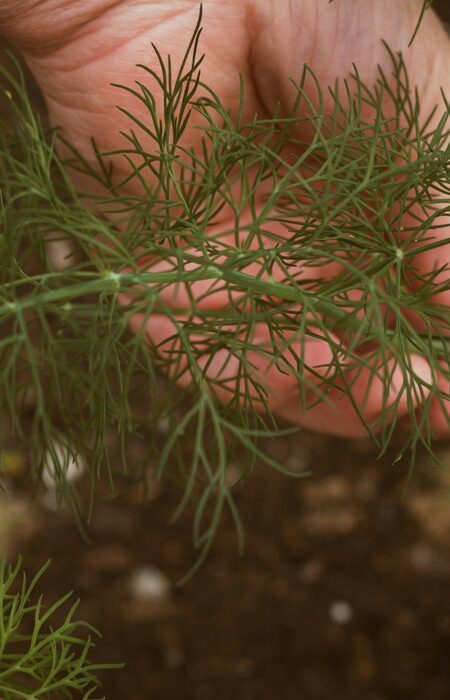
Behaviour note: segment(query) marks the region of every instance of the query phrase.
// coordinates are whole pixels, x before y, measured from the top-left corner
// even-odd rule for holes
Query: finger
[[[373,369],[351,370],[345,375],[345,383],[338,380],[326,395],[328,399],[305,411],[296,401],[280,409],[279,414],[288,420],[313,430],[343,437],[359,437],[367,434],[364,422],[375,432],[379,432],[384,424],[390,424],[394,415],[399,419],[408,415],[413,408],[419,406],[429,394],[429,387],[431,380],[431,371],[425,359],[418,355],[410,355],[409,360],[411,369],[421,381],[415,380],[413,386],[402,368],[390,360],[382,376],[374,373]]]
[[[430,396],[426,407],[418,407],[414,420],[415,424],[420,426],[423,422],[424,410],[426,410],[426,420],[421,430],[425,438],[428,439],[428,430],[430,430],[432,439],[441,439],[450,437],[450,374],[448,365],[442,360],[441,365],[442,370],[434,372],[433,383],[433,392]],[[407,418],[404,423],[406,429],[411,428],[411,419]]]
[[[374,84],[378,76],[378,66],[384,67],[390,76],[390,58],[381,40],[385,41],[394,52],[403,51],[409,73],[417,86],[426,113],[440,100],[440,86],[445,92],[450,82],[448,71],[449,39],[443,26],[432,10],[425,13],[419,32],[410,48],[408,46],[421,11],[422,0],[398,0],[394,3],[388,0],[367,3],[356,0],[342,0],[318,7],[316,0],[293,3],[288,0],[280,0],[276,3],[261,3],[254,22],[255,32],[252,47],[255,81],[260,95],[270,113],[280,101],[283,110],[288,111],[293,99],[293,88],[286,76],[296,79],[305,63],[312,67],[321,85],[334,85],[337,77],[346,78],[355,63],[362,81],[368,85]],[[325,90],[323,95],[325,111],[332,108],[332,97]],[[317,97],[312,89],[311,96],[314,102]]]
[[[450,215],[448,211],[450,202],[450,191],[446,194],[438,194],[435,189],[429,194],[434,200],[431,206],[417,214],[415,222],[409,222],[410,217],[405,217],[405,229],[412,228],[423,220],[423,232],[420,236],[420,240],[411,242],[405,247],[408,252],[406,278],[411,289],[418,291],[427,289],[426,298],[428,302],[450,306]],[[428,230],[426,226],[427,219],[432,216]],[[438,210],[443,212],[436,216]]]
[[[242,380],[242,357],[223,349],[203,354],[204,336],[195,333],[189,334],[189,345],[195,348],[196,364],[207,380],[211,382],[218,398],[227,404],[239,394],[242,402],[246,394],[254,401],[253,407],[263,411],[264,406],[255,387],[262,387],[267,395],[267,407],[282,418],[313,430],[343,437],[357,437],[367,434],[364,422],[377,432],[395,416],[400,421],[429,397],[432,375],[427,361],[419,355],[410,355],[408,376],[392,359],[381,376],[371,368],[348,370],[344,382],[337,377],[330,389],[330,373],[336,365],[336,348],[339,339],[330,335],[327,340],[319,338],[295,339],[284,353],[283,361],[275,362],[267,329],[264,325],[258,323],[252,341],[254,348],[246,353],[246,368],[250,367],[254,383],[238,386]],[[156,314],[149,318],[142,314],[134,314],[130,321],[130,327],[133,332],[144,332],[157,349],[166,372],[186,389],[193,385],[192,368],[175,324],[166,317]],[[299,357],[303,358],[305,367],[303,381],[311,403],[316,402],[315,406],[306,410],[300,399],[301,393],[295,369]],[[430,413],[436,432],[446,434],[448,424],[437,401],[433,401]],[[345,358],[340,357],[340,368],[345,370]],[[325,399],[317,401],[325,393]],[[331,343],[337,343],[333,350]]]
[[[182,324],[182,320],[174,321],[159,314],[147,315],[140,313],[132,316],[129,323],[131,331],[145,334],[158,357],[157,364],[164,365],[164,371],[182,386],[188,389],[195,381],[195,372],[199,369],[221,401],[228,403],[237,396],[241,396],[241,403],[245,403],[245,397],[249,397],[254,403],[253,408],[264,411],[264,404],[261,400],[260,389],[264,392],[269,410],[279,411],[293,392],[299,396],[298,375],[302,366],[305,384],[319,386],[330,372],[339,347],[339,339],[331,333],[326,338],[317,330],[317,337],[301,337],[292,333],[284,335],[275,342],[265,324],[257,323],[249,339],[242,335],[234,344],[229,341],[229,346],[234,346],[233,350],[209,343],[206,335],[201,333],[201,322],[197,329],[187,330]],[[190,348],[187,353],[183,335]],[[243,377],[243,368],[248,381]]]
[[[282,282],[311,288],[312,284],[334,279],[342,267],[341,263],[317,252],[313,258],[306,251],[302,260],[302,246],[298,243],[285,245],[293,235],[288,226],[277,218],[276,212],[265,213],[266,220],[259,220],[270,185],[264,184],[258,196],[258,201],[253,208],[240,201],[240,192],[236,191],[235,207],[240,213],[234,216],[231,207],[226,207],[214,221],[208,222],[206,233],[209,247],[213,250],[210,262],[225,272],[222,279],[183,282],[166,286],[160,293],[161,300],[168,305],[192,309],[193,303],[201,309],[225,307],[237,303],[245,295],[245,291],[235,291],[226,278],[226,270],[239,271],[252,278],[265,282]],[[205,267],[205,252],[199,252],[199,244],[190,246],[188,236],[164,244],[158,259],[155,254],[149,255],[144,249],[136,251],[136,264],[141,271],[152,273],[175,271],[180,269],[180,258],[183,258],[183,272],[193,272]],[[184,252],[179,254],[180,247]]]

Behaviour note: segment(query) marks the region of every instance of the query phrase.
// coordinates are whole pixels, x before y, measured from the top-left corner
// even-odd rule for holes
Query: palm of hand
[[[269,115],[278,101],[288,108],[292,95],[287,76],[297,77],[302,63],[310,63],[323,84],[331,84],[337,75],[346,75],[354,60],[367,83],[374,78],[377,64],[386,60],[379,37],[383,36],[394,49],[405,49],[418,13],[416,3],[399,2],[389,13],[380,6],[391,3],[379,0],[377,10],[369,11],[353,0],[317,9],[316,0],[272,3],[267,0],[229,1],[210,0],[204,3],[203,35],[200,50],[206,54],[201,76],[204,82],[213,86],[224,104],[233,112],[239,101],[239,71],[246,78],[246,117]],[[104,0],[91,3],[89,17],[83,15],[82,2],[58,3],[68,11],[62,14],[65,24],[52,29],[51,51],[38,51],[37,37],[41,37],[55,2],[47,0],[39,13],[31,14],[28,23],[24,22],[28,44],[27,58],[45,94],[52,122],[62,127],[65,135],[88,159],[93,158],[89,140],[94,135],[101,150],[113,150],[123,145],[118,131],[129,129],[129,121],[114,108],[117,103],[138,115],[136,102],[128,105],[126,96],[110,86],[111,81],[131,86],[138,75],[134,64],[150,64],[154,60],[149,43],[155,43],[163,55],[171,54],[175,67],[185,50],[198,15],[199,3],[188,0],[163,4],[135,1],[108,3]],[[337,390],[329,396],[336,401],[336,407],[321,405],[305,414],[300,411],[295,379],[262,362],[259,356],[255,361],[272,396],[271,407],[288,418],[318,430],[345,435],[361,435],[362,427],[351,403]],[[432,62],[435,84],[425,92],[430,107],[438,99],[439,86],[444,82],[438,57],[431,58],[435,44],[429,40],[440,29],[434,17],[430,15],[421,31],[421,44],[412,49],[406,59],[419,87],[427,81]],[[332,356],[326,341],[309,339],[306,344],[305,357],[310,364],[325,365]],[[371,424],[382,410],[382,385],[374,381],[364,403],[363,414]],[[152,319],[150,333],[160,341],[173,333],[173,328],[165,319]],[[369,370],[362,373],[353,386],[354,399],[362,401],[369,379]],[[429,376],[426,361],[418,356],[413,359],[416,372],[425,378]],[[228,298],[225,292],[211,296],[210,305],[227,305]],[[255,343],[264,342],[267,333],[260,323],[255,332]],[[446,422],[436,408],[434,419],[437,433]],[[392,393],[402,382],[402,375],[392,376]],[[199,132],[191,131],[186,146],[195,145]],[[398,407],[399,414],[408,412],[406,398]],[[131,325],[139,326],[141,320],[137,314]],[[399,22],[392,17],[393,12],[399,12]]]

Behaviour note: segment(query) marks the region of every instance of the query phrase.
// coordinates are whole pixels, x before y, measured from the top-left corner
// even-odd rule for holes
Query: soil
[[[13,477],[10,484],[9,510],[14,499],[23,505],[11,515],[8,542],[11,555],[20,550],[31,574],[50,556],[53,565],[45,580],[45,595],[49,601],[72,589],[81,600],[79,615],[100,629],[104,636],[95,650],[99,660],[126,663],[126,668],[103,674],[106,698],[197,700],[345,699],[352,700],[448,699],[450,695],[450,606],[448,596],[450,581],[450,473],[430,465],[424,454],[419,455],[416,471],[405,497],[401,498],[407,472],[405,463],[392,466],[394,452],[377,461],[375,449],[366,441],[339,441],[301,431],[297,436],[263,445],[293,469],[312,471],[308,478],[292,479],[260,466],[236,489],[238,506],[244,520],[246,540],[243,556],[239,557],[234,526],[226,518],[208,559],[187,585],[176,586],[195,560],[192,544],[192,513],[187,512],[174,526],[168,524],[181,492],[170,480],[152,483],[147,502],[142,503],[139,492],[130,488],[119,497],[100,496],[95,506],[89,532],[90,544],[85,544],[69,511],[55,512],[47,495],[32,502]],[[439,445],[440,458],[450,464],[450,445]]]
[[[99,660],[125,663],[125,669],[103,673],[103,690],[108,700],[332,700],[447,700],[450,696],[450,472],[431,465],[425,453],[419,453],[416,469],[405,495],[407,463],[392,464],[396,453],[394,448],[380,460],[369,441],[344,441],[300,431],[296,436],[262,445],[292,469],[312,472],[308,478],[290,479],[260,465],[236,490],[237,503],[245,525],[245,550],[240,557],[233,523],[225,518],[208,559],[189,583],[177,585],[196,559],[192,547],[192,512],[187,511],[174,525],[168,525],[181,493],[170,480],[151,481],[145,502],[137,488],[127,488],[114,498],[103,484],[95,505],[86,544],[69,510],[55,511],[51,495],[33,498],[24,484],[27,467],[26,447],[12,443],[2,457],[10,472],[7,497],[0,496],[0,554],[23,554],[27,570],[32,574],[50,557],[53,564],[45,579],[45,596],[50,601],[72,589],[81,600],[79,615],[104,633],[95,652]],[[450,466],[450,443],[438,445],[440,459]],[[86,500],[87,488],[83,478],[77,487]],[[139,452],[141,446],[137,439],[129,450]]]

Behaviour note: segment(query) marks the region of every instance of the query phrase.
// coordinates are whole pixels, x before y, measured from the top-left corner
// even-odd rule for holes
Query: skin
[[[420,11],[421,0],[376,0],[370,3],[360,0],[229,0],[203,0],[203,30],[200,49],[206,56],[202,69],[202,79],[213,86],[231,112],[236,111],[239,95],[239,71],[246,77],[246,117],[271,115],[278,102],[287,111],[291,102],[293,89],[287,78],[298,76],[302,65],[308,62],[323,85],[333,84],[337,77],[345,77],[355,63],[364,82],[371,84],[376,77],[378,63],[389,71],[389,58],[381,42],[382,37],[394,51],[402,50],[410,75],[417,86],[425,115],[441,100],[440,88],[450,97],[449,59],[450,42],[434,12],[428,11],[412,48],[407,47]],[[136,102],[111,86],[111,81],[129,85],[141,77],[134,64],[155,62],[149,44],[154,41],[164,56],[170,52],[175,65],[183,54],[198,16],[199,0],[45,0],[2,0],[0,10],[0,32],[21,50],[42,89],[52,123],[62,127],[65,136],[91,161],[90,137],[94,135],[101,149],[110,150],[122,146],[119,130],[130,128],[126,118],[114,108],[118,103],[138,114]],[[255,354],[254,360],[270,392],[272,409],[287,419],[319,431],[354,437],[364,432],[350,400],[342,396],[338,386],[329,393],[330,402],[304,413],[300,409],[295,381]],[[382,386],[365,370],[354,384],[353,393],[367,420],[372,423],[380,414],[383,398]],[[325,340],[311,339],[306,341],[306,357],[311,364],[326,365],[332,354]],[[146,331],[160,343],[174,331],[166,319],[152,317]],[[436,436],[449,435],[448,423],[436,401],[431,408],[432,427]],[[417,374],[428,383],[431,377],[426,358],[416,355],[411,358]],[[434,252],[430,251],[415,262],[422,273],[433,268]],[[227,303],[227,294],[213,293],[205,304],[219,306]],[[392,375],[392,399],[403,382],[399,369]],[[184,145],[196,147],[198,132],[188,130]],[[267,334],[260,324],[255,331],[254,344],[263,343]],[[168,302],[189,305],[187,297],[169,293]],[[397,405],[400,415],[407,416],[406,398]],[[211,374],[219,371],[220,355],[207,371]],[[131,324],[136,330],[142,321],[137,313]],[[227,227],[225,218],[218,226]],[[440,301],[450,303],[446,295]]]

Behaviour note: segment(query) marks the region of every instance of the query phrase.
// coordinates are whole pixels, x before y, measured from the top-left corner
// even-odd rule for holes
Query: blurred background
[[[450,20],[450,5],[447,0],[434,0],[433,5],[437,11],[444,21],[449,22]]]
[[[107,483],[100,486],[85,542],[69,509],[57,510],[51,479],[46,493],[30,493],[26,445],[10,442],[1,457],[5,491],[0,493],[0,555],[13,558],[22,553],[29,573],[34,573],[50,557],[53,565],[46,577],[45,593],[50,601],[72,589],[81,600],[80,615],[104,633],[96,652],[99,659],[127,664],[125,669],[103,675],[106,698],[193,700],[329,700],[340,697],[349,700],[447,700],[450,696],[450,472],[433,466],[426,454],[419,454],[416,470],[407,489],[408,463],[393,464],[396,444],[380,461],[371,442],[332,439],[302,431],[278,442],[266,440],[262,448],[293,470],[312,472],[308,479],[291,480],[258,465],[245,483],[236,487],[237,501],[245,526],[245,554],[240,558],[233,524],[225,519],[208,560],[187,585],[176,586],[196,559],[192,546],[192,512],[187,511],[175,525],[168,525],[181,493],[171,480],[155,481],[150,459],[146,495],[128,479],[118,479],[116,495],[112,497]],[[82,464],[73,473],[82,502],[88,503],[89,488]],[[145,454],[145,436],[129,441],[129,458],[139,463]],[[115,471],[121,472],[120,449],[111,433],[110,446]],[[450,443],[437,446],[440,459],[450,466]],[[450,22],[450,4],[445,0],[434,5]],[[166,425],[157,426],[162,438]]]

